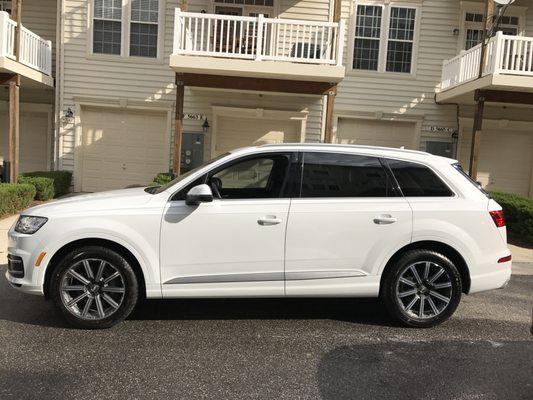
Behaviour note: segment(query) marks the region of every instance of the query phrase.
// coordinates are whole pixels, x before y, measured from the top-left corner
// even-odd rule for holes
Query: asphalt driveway
[[[150,301],[141,306],[130,319],[109,331],[86,331],[70,329],[57,317],[51,304],[38,297],[23,295],[8,286],[2,275],[0,282],[0,399],[250,399],[533,399],[533,337],[531,333],[533,297],[533,275],[515,275],[506,289],[464,297],[454,318],[439,327],[428,330],[408,329],[392,326],[380,304],[373,300],[336,299],[308,300],[202,300]],[[527,270],[533,269],[533,265],[521,265]]]

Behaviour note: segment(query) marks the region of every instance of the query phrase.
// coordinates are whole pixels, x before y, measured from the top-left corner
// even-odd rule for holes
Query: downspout
[[[457,159],[458,137],[458,136],[460,132],[460,104],[451,102],[451,103],[442,102],[438,102],[437,99],[437,95],[435,92],[434,96],[434,100],[435,104],[440,105],[446,106],[447,105],[452,105],[456,107],[456,125],[457,129],[456,134],[452,134],[453,144],[453,157]]]

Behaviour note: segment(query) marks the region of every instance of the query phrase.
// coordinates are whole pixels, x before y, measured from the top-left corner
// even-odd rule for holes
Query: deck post
[[[486,2],[485,6],[484,21],[484,27],[482,35],[482,40],[480,58],[480,62],[479,69],[478,78],[482,78],[485,70],[486,58],[487,42],[490,38],[489,32],[493,23],[492,19],[494,15],[494,0],[485,0]]]
[[[184,87],[185,87],[183,74],[176,73],[176,91],[175,114],[175,128],[174,137],[173,160],[173,171],[176,176],[179,176],[181,171],[181,152],[183,133],[183,123],[184,93]]]
[[[470,177],[475,181],[477,181],[477,176],[478,162],[479,152],[481,141],[482,128],[484,109],[485,98],[479,95],[479,94],[476,90],[476,106],[473,124],[471,147],[470,155],[469,172]]]
[[[16,183],[18,178],[19,164],[19,102],[20,76],[18,74],[9,81],[9,109],[8,150],[9,172],[9,182]]]
[[[21,20],[21,0],[12,0],[12,19],[17,22],[15,29],[14,48],[14,52],[17,62],[20,58],[20,47],[21,29],[22,25]]]
[[[326,97],[326,111],[325,126],[324,143],[332,143],[333,137],[333,128],[334,106],[335,99],[337,92],[337,87],[336,85],[327,92]]]

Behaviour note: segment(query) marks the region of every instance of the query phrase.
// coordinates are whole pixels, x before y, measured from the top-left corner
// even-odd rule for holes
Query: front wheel
[[[393,265],[386,271],[382,281],[381,296],[390,315],[404,326],[423,328],[433,327],[448,319],[455,311],[460,301],[462,289],[460,273],[450,259],[440,253],[429,250],[414,250],[407,252]]]
[[[126,259],[116,252],[106,248],[97,246],[87,246],[72,251],[61,260],[54,271],[51,282],[51,296],[56,306],[64,317],[72,324],[79,328],[90,329],[108,328],[124,320],[131,312],[135,306],[138,295],[138,284],[134,271]]]

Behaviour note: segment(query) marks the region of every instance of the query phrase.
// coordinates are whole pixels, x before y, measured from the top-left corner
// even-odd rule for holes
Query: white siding
[[[174,9],[182,2],[175,0],[167,0],[165,5],[163,58],[159,60],[142,60],[116,56],[95,56],[88,53],[89,37],[87,29],[87,0],[65,0],[64,28],[65,32],[64,44],[65,64],[63,78],[64,84],[61,115],[69,108],[75,110],[77,102],[90,100],[94,103],[121,105],[129,107],[146,106],[173,108],[175,99],[174,80],[174,73],[169,67],[169,56],[172,50],[174,15]],[[191,89],[187,88],[185,95],[184,113],[203,113],[210,119],[212,106],[217,105],[250,108],[258,108],[300,111],[305,109],[310,112],[307,125],[307,140],[320,141],[322,112],[322,99],[318,97],[306,97],[252,93],[238,93],[223,91]],[[284,13],[292,18],[317,18],[321,11],[327,12],[327,1],[311,1],[299,2],[286,0],[281,7]],[[61,130],[60,153],[60,165],[63,169],[74,170],[75,124],[63,125]],[[189,11],[198,12],[209,9],[207,1],[189,1]],[[185,132],[201,132],[201,122],[185,120],[184,125]],[[210,139],[207,134],[205,154],[209,154]],[[327,19],[327,14],[320,18]]]

